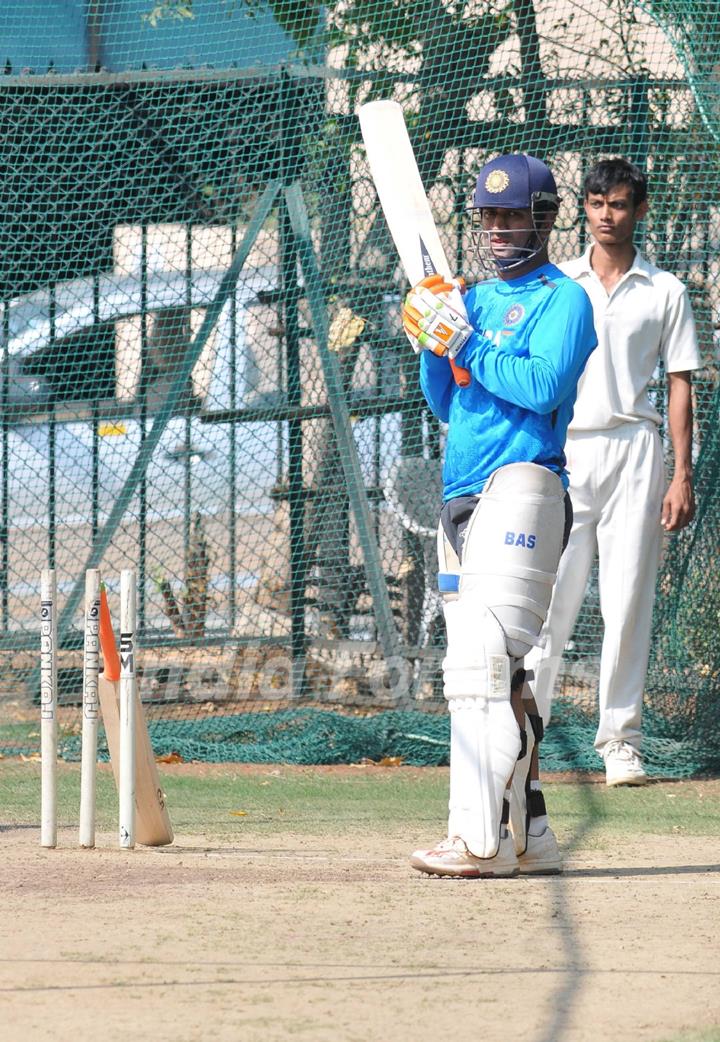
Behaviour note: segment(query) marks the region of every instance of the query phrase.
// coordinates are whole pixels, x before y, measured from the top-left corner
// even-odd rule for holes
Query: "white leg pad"
[[[504,632],[494,615],[485,606],[479,593],[470,592],[444,605],[448,636],[448,652],[444,662],[445,696],[448,700],[451,717],[449,836],[461,836],[471,852],[479,857],[494,857],[498,850],[504,793],[520,751],[519,729],[510,704],[510,664]]]
[[[465,532],[460,592],[477,589],[482,591],[484,600],[500,622],[506,635],[508,654],[521,658],[540,641],[540,633],[547,614],[561,554],[565,514],[563,485],[558,476],[540,465],[522,463],[508,465],[495,471],[487,483]]]
[[[547,613],[562,547],[565,492],[559,477],[540,465],[520,463],[499,468],[489,479],[463,534],[462,565],[450,551],[441,528],[438,534],[439,572],[458,575],[457,592],[446,592],[444,607],[448,639],[447,654],[443,664],[445,694],[451,713],[450,804],[449,835],[461,837],[475,857],[494,857],[498,850],[504,797],[521,748],[520,733],[510,702],[510,682],[513,659],[521,660],[539,640]],[[525,786],[530,754],[519,773],[515,803],[523,809],[520,833],[525,843]]]
[[[469,698],[449,700],[451,719],[450,790],[448,835],[461,837],[475,857],[493,858],[498,851],[504,794],[520,748],[518,726],[509,702]]]

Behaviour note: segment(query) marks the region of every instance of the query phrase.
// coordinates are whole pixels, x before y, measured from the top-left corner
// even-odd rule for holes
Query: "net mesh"
[[[600,157],[623,154],[649,171],[652,203],[639,243],[650,260],[680,276],[692,294],[704,366],[695,379],[698,517],[691,528],[668,540],[658,585],[645,704],[646,756],[650,772],[679,777],[720,767],[717,716],[720,598],[715,566],[718,543],[717,259],[720,218],[718,3],[410,0],[318,3],[207,0],[47,3],[3,4],[5,75],[1,77],[0,296],[2,341],[0,458],[0,747],[5,754],[37,752],[40,570],[55,567],[59,584],[60,708],[64,756],[77,757],[82,683],[82,596],[85,568],[100,566],[116,621],[120,568],[137,569],[141,690],[157,751],[190,759],[321,762],[398,757],[409,763],[447,763],[448,727],[440,684],[443,632],[433,547],[444,431],[420,398],[416,362],[399,325],[399,303],[406,287],[367,169],[356,114],[358,103],[380,97],[400,100],[447,254],[470,282],[480,277],[462,215],[478,168],[498,152],[524,150],[544,158],[556,174],[563,201],[551,259],[568,259],[585,246],[580,189],[585,170]],[[598,769],[593,747],[602,623],[594,573],[565,660],[543,755],[546,769]],[[659,371],[652,391],[664,415],[664,377]]]

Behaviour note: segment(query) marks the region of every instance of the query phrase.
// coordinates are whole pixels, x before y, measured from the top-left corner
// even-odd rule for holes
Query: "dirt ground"
[[[431,838],[413,828],[327,837],[286,834],[281,841],[245,834],[241,845],[224,845],[184,834],[172,848],[124,852],[114,849],[115,835],[100,835],[96,851],[78,851],[75,831],[60,832],[58,850],[41,851],[37,828],[0,829],[2,911],[0,921],[0,1035],[5,1042],[150,1039],[177,1042],[287,1042],[470,1039],[486,1042],[658,1042],[693,1037],[720,1023],[719,860],[716,838],[647,836],[570,851],[564,876],[491,881],[455,881],[423,878],[409,869],[405,853]]]

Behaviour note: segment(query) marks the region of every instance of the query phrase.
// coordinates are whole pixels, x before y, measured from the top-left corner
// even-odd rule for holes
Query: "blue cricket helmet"
[[[479,173],[473,198],[473,205],[478,208],[491,207],[511,209],[532,209],[534,204],[542,201],[558,206],[559,200],[556,182],[549,168],[540,160],[533,156],[525,154],[510,154],[497,157],[486,164]]]

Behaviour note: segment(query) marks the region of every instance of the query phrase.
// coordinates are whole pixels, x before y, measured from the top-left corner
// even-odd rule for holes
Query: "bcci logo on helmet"
[[[504,191],[508,186],[510,182],[509,177],[505,171],[501,169],[495,169],[489,173],[485,181],[485,187],[488,192],[494,194],[498,194]]]

